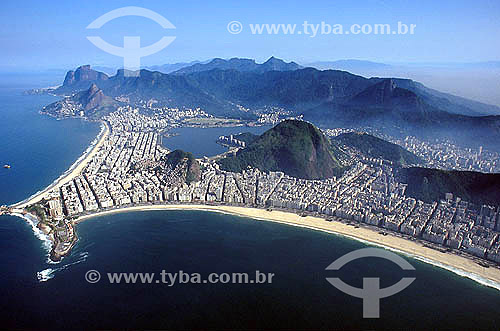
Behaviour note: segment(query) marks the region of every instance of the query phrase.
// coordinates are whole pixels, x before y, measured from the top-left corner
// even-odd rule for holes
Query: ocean
[[[78,119],[57,120],[48,116],[43,116],[38,113],[42,107],[59,99],[53,96],[41,95],[23,95],[24,88],[0,87],[0,181],[2,188],[0,192],[0,205],[13,203],[24,199],[49,185],[74,163],[100,131],[100,123],[83,121]],[[11,165],[10,169],[3,169],[4,164]]]
[[[369,329],[390,328],[433,329],[500,329],[500,291],[415,259],[405,257],[417,270],[404,272],[391,262],[374,258],[359,259],[348,264],[338,272],[326,271],[326,267],[337,258],[366,244],[327,233],[214,212],[181,210],[120,213],[88,219],[77,226],[79,240],[71,255],[58,264],[48,262],[48,243],[26,220],[13,216],[0,216],[0,310],[1,321],[4,328],[213,328]],[[38,114],[39,108],[56,98],[45,96],[23,96],[21,88],[0,88],[0,125],[3,142],[0,146],[0,162],[12,164],[11,170],[0,169],[0,204],[9,204],[23,199],[50,184],[80,156],[99,131],[99,124],[73,120],[58,121]],[[199,273],[203,276],[213,273],[247,273],[252,276],[256,271],[275,274],[272,283],[258,284],[141,284],[110,284],[106,274],[115,272],[160,274],[162,270],[169,272]],[[338,277],[353,286],[361,287],[363,277],[380,277],[382,287],[391,286],[404,276],[416,277],[415,282],[398,294],[380,301],[380,319],[362,319],[362,300],[344,294],[328,283],[325,277]],[[84,277],[90,269],[101,272],[101,280],[96,283],[88,283]],[[197,138],[194,130],[190,139]]]

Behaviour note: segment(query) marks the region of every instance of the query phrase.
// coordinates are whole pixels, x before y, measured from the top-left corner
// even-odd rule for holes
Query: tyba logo
[[[124,76],[137,76],[139,73],[141,56],[143,57],[157,53],[166,47],[174,41],[176,37],[164,36],[157,42],[149,46],[140,48],[140,37],[136,36],[124,36],[123,48],[108,43],[98,36],[88,36],[87,39],[100,49],[112,55],[123,57],[124,71]],[[147,18],[157,23],[164,29],[175,29],[174,25],[164,17],[153,11],[145,8],[129,6],[116,9],[106,13],[95,20],[87,26],[87,29],[98,29],[108,22],[117,18],[128,16],[137,16]]]
[[[343,292],[352,296],[363,299],[363,318],[380,318],[380,299],[394,295],[400,292],[410,285],[415,279],[415,277],[403,277],[400,281],[391,286],[380,289],[380,278],[363,278],[363,288],[357,288],[347,284],[338,278],[326,278],[328,282]],[[325,270],[338,270],[351,261],[366,257],[377,257],[389,260],[396,264],[403,270],[415,270],[415,268],[403,258],[396,254],[386,250],[375,248],[364,248],[346,254],[339,258],[328,266]]]

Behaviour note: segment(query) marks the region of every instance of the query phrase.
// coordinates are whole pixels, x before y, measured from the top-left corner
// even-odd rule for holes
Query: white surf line
[[[25,204],[40,197],[42,195],[46,193],[55,187],[75,170],[89,155],[99,143],[105,134],[108,130],[107,125],[103,122],[101,122],[101,130],[100,132],[83,153],[69,168],[48,186],[45,188],[40,190],[29,197],[21,201],[11,205],[11,207],[24,207]]]
[[[252,219],[252,220],[265,221],[314,230],[339,236],[352,240],[363,243],[367,245],[380,247],[415,259],[428,264],[451,272],[463,277],[468,278],[482,285],[493,288],[500,291],[500,283],[483,277],[475,273],[469,272],[432,259],[399,249],[346,234],[312,226],[262,217],[246,215],[242,213],[228,211],[214,208],[206,207],[200,205],[199,208],[187,207],[192,205],[186,205],[186,207],[179,205],[165,206],[165,208],[161,208],[162,206],[151,205],[151,207],[147,206],[140,206],[129,208],[117,209],[85,216],[79,221],[77,218],[77,223],[95,217],[111,215],[117,213],[152,211],[187,210],[193,210],[213,212],[229,215]],[[408,239],[400,238],[404,240]]]

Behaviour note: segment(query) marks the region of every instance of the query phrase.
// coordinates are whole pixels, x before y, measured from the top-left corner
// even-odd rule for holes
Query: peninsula
[[[13,213],[33,220],[53,241],[51,257],[56,262],[69,253],[77,240],[75,224],[88,218],[110,212],[149,209],[194,208],[224,212],[287,223],[339,234],[392,248],[486,280],[500,285],[500,194],[499,155],[495,150],[499,116],[473,116],[474,110],[486,106],[435,91],[410,80],[391,78],[368,79],[345,72],[301,68],[273,58],[268,66],[249,67],[249,71],[225,68],[222,62],[170,74],[141,70],[136,77],[128,77],[122,69],[110,77],[85,65],[67,73],[64,84],[47,92],[64,97],[43,108],[42,113],[59,118],[75,117],[102,122],[103,128],[95,142],[73,166],[50,186],[21,202],[1,209],[1,213]],[[187,151],[171,151],[161,146],[162,139],[171,135],[170,129],[181,127],[227,126],[231,124],[241,127],[268,124],[276,125],[260,136],[219,137],[219,142],[228,145],[229,150],[221,155],[196,159]],[[475,142],[485,144],[476,149],[463,146],[473,136]],[[460,133],[456,143],[448,139],[449,132]],[[434,140],[425,140],[425,133],[433,131]],[[249,63],[235,59],[231,65]],[[321,129],[308,122],[304,118],[314,121]]]
[[[396,181],[393,162],[377,158],[362,156],[354,160],[340,147],[332,147],[320,131],[310,124],[299,121],[285,121],[253,141],[246,149],[236,148],[223,156],[195,159],[188,153],[167,150],[160,145],[161,132],[171,124],[156,117],[142,114],[132,107],[121,107],[103,118],[105,128],[94,147],[65,175],[48,188],[23,202],[10,206],[6,212],[21,214],[37,218],[39,225],[54,241],[51,257],[56,262],[70,252],[77,239],[75,225],[87,219],[109,213],[144,210],[195,209],[229,213],[261,220],[267,220],[329,232],[387,247],[414,256],[491,284],[500,284],[500,250],[499,233],[477,224],[477,219],[486,219],[486,213],[495,214],[495,209],[482,208],[478,213],[466,203],[448,194],[443,200],[427,203],[404,195],[407,184]],[[270,168],[261,170],[253,164],[252,151],[266,146],[268,139],[280,140],[284,133],[290,145],[303,143],[301,151],[306,156],[294,155],[294,163],[287,162],[290,168],[276,169],[283,165],[287,154],[267,153],[274,160],[267,164]],[[232,160],[244,156],[244,167],[234,172],[229,169]],[[318,159],[336,171],[334,176],[316,167]],[[316,178],[299,178],[313,173]],[[300,177],[289,175],[292,170]]]

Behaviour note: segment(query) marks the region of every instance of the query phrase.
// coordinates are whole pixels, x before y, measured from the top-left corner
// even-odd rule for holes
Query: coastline
[[[487,286],[500,290],[500,267],[486,267],[478,263],[475,258],[442,251],[417,240],[412,240],[387,231],[381,228],[375,229],[363,224],[348,224],[337,217],[332,217],[333,221],[326,221],[326,216],[304,216],[293,211],[269,210],[257,208],[223,205],[185,204],[157,204],[153,205],[130,206],[96,212],[91,214],[80,216],[72,222],[68,222],[68,226],[74,230],[74,225],[87,219],[117,213],[139,211],[166,210],[197,210],[223,213],[250,218],[259,221],[270,221],[287,225],[301,227],[338,235],[370,245],[380,246],[447,270]],[[84,170],[88,163],[104,143],[112,130],[106,121],[101,121],[102,127],[101,131],[87,149],[70,168],[46,188],[36,193],[24,200],[10,206],[10,215],[21,217],[35,225],[39,223],[22,216],[24,208],[41,200],[48,191],[56,189],[74,179]],[[59,251],[55,250],[58,243],[57,238],[46,236],[43,240],[45,245],[49,240],[52,244],[50,259],[54,262],[59,262],[62,258],[70,253],[77,240],[76,231],[74,231],[74,236],[69,247]]]
[[[162,205],[155,205],[135,206],[103,211],[77,218],[73,223],[77,224],[91,218],[118,213],[141,211],[168,210],[196,210],[216,212],[251,218],[257,221],[268,221],[311,229],[338,235],[368,244],[382,247],[403,254],[421,261],[452,272],[461,276],[469,278],[483,285],[500,290],[500,269],[492,267],[487,268],[480,265],[470,258],[436,250],[417,241],[409,240],[389,234],[384,235],[377,231],[362,226],[358,227],[337,221],[327,221],[323,218],[312,216],[303,217],[294,213],[275,210],[270,211],[263,209],[232,206],[192,204],[164,204]]]
[[[31,196],[24,200],[11,205],[10,207],[18,209],[22,209],[41,200],[46,193],[53,189],[58,188],[72,180],[80,174],[85,167],[102,145],[110,133],[110,129],[108,125],[105,121],[101,121],[103,128],[94,141],[89,147],[77,160],[71,167],[51,184],[44,189],[35,193]]]
[[[55,263],[51,258],[51,253],[53,248],[54,238],[52,234],[48,231],[39,227],[40,222],[36,216],[29,213],[23,214],[19,212],[11,212],[9,215],[17,217],[22,219],[31,227],[34,234],[42,243],[43,248],[46,252],[47,262],[50,263]]]

